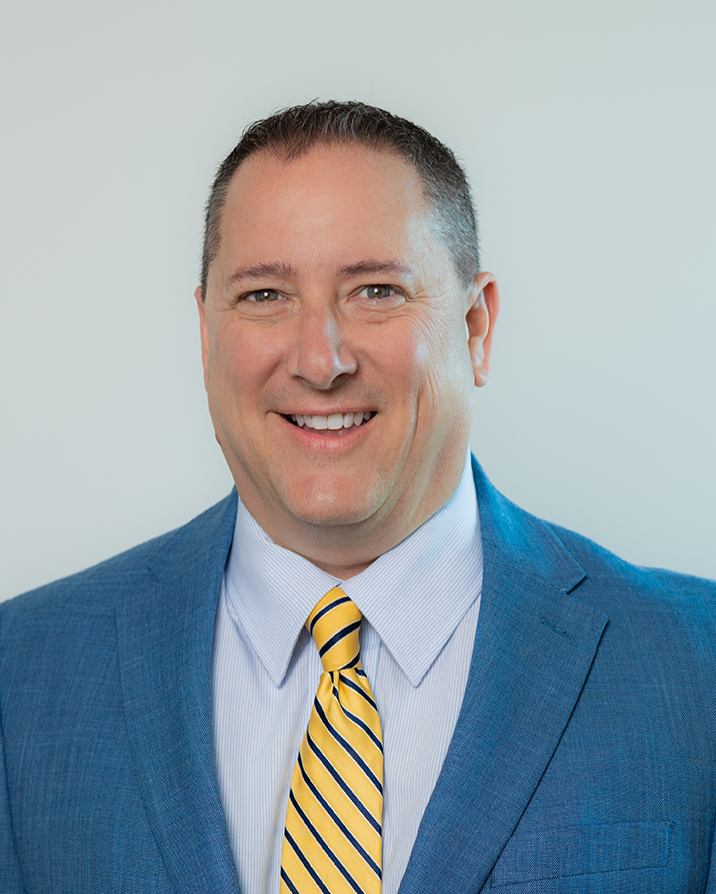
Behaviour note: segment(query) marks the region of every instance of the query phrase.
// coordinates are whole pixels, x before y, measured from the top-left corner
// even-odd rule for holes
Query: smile
[[[357,427],[366,422],[376,415],[372,410],[363,412],[335,413],[328,415],[312,415],[290,414],[285,417],[291,422],[299,427],[317,431],[335,431],[346,430]]]

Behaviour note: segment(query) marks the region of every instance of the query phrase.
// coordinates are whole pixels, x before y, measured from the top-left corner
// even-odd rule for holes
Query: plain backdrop
[[[248,123],[281,107],[315,98],[360,99],[418,121],[453,148],[466,166],[478,204],[485,266],[496,274],[503,294],[491,383],[477,394],[472,446],[496,486],[526,509],[581,532],[632,561],[716,577],[716,417],[714,345],[716,330],[716,7],[712,0],[430,0],[310,0],[254,4],[225,0],[62,0],[3,0],[0,39],[0,250],[2,281],[0,328],[0,599],[80,569],[187,521],[228,492],[231,480],[214,439],[202,384],[196,307],[191,293],[197,283],[203,204],[216,167]]]

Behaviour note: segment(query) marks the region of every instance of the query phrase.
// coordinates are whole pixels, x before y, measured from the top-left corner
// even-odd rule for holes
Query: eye
[[[256,303],[270,303],[280,299],[280,294],[277,290],[271,289],[260,289],[245,294],[241,299]]]
[[[396,289],[392,286],[383,284],[367,285],[363,290],[363,292],[367,298],[377,300],[395,297],[398,293]]]

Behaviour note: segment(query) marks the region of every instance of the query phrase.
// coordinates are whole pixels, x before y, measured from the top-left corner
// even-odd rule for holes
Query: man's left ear
[[[482,272],[476,276],[470,290],[466,318],[468,345],[473,370],[475,386],[483,387],[489,379],[493,332],[499,309],[499,292],[494,275],[488,272]]]

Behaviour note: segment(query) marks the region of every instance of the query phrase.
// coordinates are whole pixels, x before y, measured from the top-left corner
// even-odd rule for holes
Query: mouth
[[[288,414],[284,416],[289,422],[298,427],[311,431],[321,432],[326,434],[343,433],[353,430],[366,423],[376,415],[376,411],[364,411],[360,412],[336,413],[325,415],[297,414]]]

